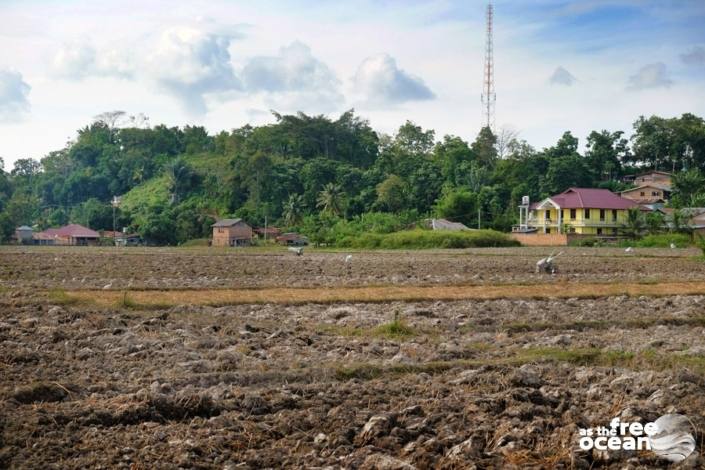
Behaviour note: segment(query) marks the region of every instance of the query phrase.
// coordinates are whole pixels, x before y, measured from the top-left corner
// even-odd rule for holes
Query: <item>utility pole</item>
[[[116,210],[119,206],[122,199],[118,196],[114,196],[111,202],[112,207],[113,211],[113,245],[116,246]]]
[[[493,22],[494,12],[491,0],[487,5],[486,16],[486,39],[485,50],[483,91],[481,97],[483,112],[483,125],[494,131],[496,99],[494,76],[493,41]]]

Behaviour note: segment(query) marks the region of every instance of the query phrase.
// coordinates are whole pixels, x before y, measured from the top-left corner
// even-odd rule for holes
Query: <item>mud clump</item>
[[[22,404],[41,403],[58,402],[67,398],[69,394],[66,388],[54,383],[38,383],[30,385],[24,386],[16,388],[11,397]]]

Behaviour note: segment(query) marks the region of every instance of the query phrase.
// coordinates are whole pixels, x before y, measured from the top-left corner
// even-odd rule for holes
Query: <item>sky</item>
[[[150,125],[204,125],[210,132],[275,122],[272,112],[325,114],[333,118],[352,107],[378,131],[391,134],[407,120],[436,131],[437,138],[450,133],[472,142],[483,123],[480,97],[482,93],[486,0],[298,0],[118,1],[0,0],[0,155],[8,171],[17,158],[40,158],[75,139],[77,130],[90,124],[97,114],[117,110],[148,116]],[[495,0],[495,29],[496,130],[510,129],[538,149],[553,145],[567,129],[583,140],[591,130],[630,131],[639,115],[672,117],[687,112],[705,115],[705,0]]]

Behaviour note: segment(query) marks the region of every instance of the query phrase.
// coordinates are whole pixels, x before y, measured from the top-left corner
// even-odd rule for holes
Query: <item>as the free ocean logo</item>
[[[672,462],[679,462],[687,458],[695,449],[695,439],[692,433],[692,426],[687,417],[679,414],[665,414],[653,422],[646,423],[621,421],[619,417],[612,419],[608,426],[600,426],[593,428],[579,428],[578,444],[582,450],[590,450],[594,449],[605,451],[629,450],[627,451],[648,450]]]

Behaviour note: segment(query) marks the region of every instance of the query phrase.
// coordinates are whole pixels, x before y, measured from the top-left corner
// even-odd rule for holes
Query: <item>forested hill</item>
[[[77,140],[39,160],[19,159],[12,170],[0,173],[0,236],[6,241],[18,225],[27,224],[44,228],[73,222],[99,229],[113,229],[111,197],[122,196],[117,227],[128,226],[153,242],[173,244],[210,235],[210,225],[217,217],[241,216],[253,225],[262,225],[266,216],[270,225],[300,229],[319,241],[344,234],[354,227],[375,231],[395,231],[432,214],[477,227],[479,211],[482,227],[508,230],[515,221],[520,197],[528,194],[534,201],[572,186],[623,189],[622,176],[649,168],[676,171],[674,205],[705,206],[705,121],[689,113],[677,118],[641,117],[634,124],[633,134],[601,130],[593,131],[582,145],[567,131],[554,146],[539,151],[507,130],[496,136],[487,128],[481,129],[472,144],[454,136],[439,136],[408,121],[392,136],[379,134],[350,110],[334,120],[321,116],[275,114],[277,123],[256,127],[248,126],[210,136],[202,126],[170,127],[159,125],[149,128],[119,125],[121,113],[108,113],[78,132]]]

